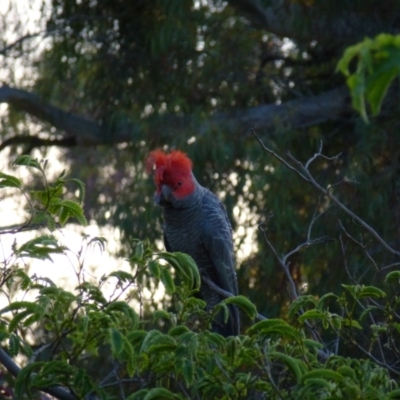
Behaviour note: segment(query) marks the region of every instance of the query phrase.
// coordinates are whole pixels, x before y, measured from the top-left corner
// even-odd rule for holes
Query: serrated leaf
[[[179,325],[172,328],[168,331],[168,335],[172,337],[183,335],[185,333],[190,332],[189,328],[183,325]]]
[[[27,242],[20,246],[16,251],[19,257],[26,257],[35,258],[43,260],[48,260],[52,261],[51,254],[63,254],[67,247],[63,246],[60,246],[54,236],[48,235],[42,235]]]
[[[174,254],[176,258],[181,265],[182,266],[182,270],[188,275],[190,279],[190,283],[195,289],[199,289],[201,284],[201,280],[199,272],[197,265],[193,259],[192,257],[187,254],[179,252],[174,253]]]
[[[309,310],[305,312],[298,318],[299,322],[303,323],[308,319],[325,320],[326,318],[326,317],[322,311],[315,309],[313,310]]]
[[[253,334],[257,333],[264,329],[266,329],[277,326],[288,325],[284,320],[278,319],[269,319],[258,322],[248,329],[246,333],[250,335]]]
[[[320,349],[324,348],[324,345],[316,341],[309,339],[303,339],[303,342],[306,347],[311,348],[315,348]]]
[[[297,383],[299,384],[305,371],[305,368],[301,360],[297,359],[294,358],[286,354],[278,352],[272,352],[268,354],[272,357],[278,358],[280,360],[285,363],[285,364],[293,374],[295,377]]]
[[[135,280],[134,276],[131,274],[127,272],[122,270],[117,270],[119,271],[114,271],[109,274],[108,276],[111,277],[115,277],[120,281],[125,283],[128,282],[134,282]]]
[[[21,155],[17,157],[13,163],[13,165],[25,166],[37,169],[41,171],[43,171],[42,167],[41,166],[36,159],[28,155]]]
[[[151,356],[159,355],[163,353],[174,353],[177,348],[177,344],[175,343],[161,343],[159,344],[155,344],[151,346],[147,349],[147,353]]]
[[[113,328],[110,328],[109,332],[110,334],[110,338],[111,348],[114,356],[117,358],[119,357],[123,350],[124,341],[122,333],[118,330]]]
[[[20,188],[21,186],[21,181],[17,178],[11,175],[10,175],[0,172],[0,188],[9,187]]]
[[[257,311],[256,307],[250,300],[245,297],[241,295],[237,296],[231,297],[223,300],[223,303],[228,304],[232,304],[237,306],[243,311],[247,314],[250,319],[254,319],[257,315]]]
[[[35,362],[28,365],[21,369],[17,377],[15,386],[15,390],[16,398],[23,399],[25,394],[31,395],[31,375],[35,372],[39,371],[46,363],[44,362]]]
[[[175,285],[173,281],[172,276],[170,272],[167,268],[162,268],[160,272],[160,279],[162,282],[164,286],[167,293],[168,294],[172,295],[175,291]]]
[[[147,351],[152,345],[162,343],[163,341],[163,334],[157,330],[150,330],[143,339],[140,350],[140,353],[147,352]],[[169,339],[173,340],[172,338]]]
[[[126,302],[122,301],[114,301],[107,305],[104,310],[106,313],[111,314],[114,312],[120,312],[124,314],[133,324],[133,328],[134,328],[138,325],[139,321],[139,317],[136,313]]]
[[[17,335],[13,334],[12,333],[9,337],[9,352],[11,357],[14,357],[18,355],[20,348],[20,339]]]
[[[193,287],[193,286],[197,289],[199,288],[201,283],[200,276],[197,266],[193,259],[187,254],[178,252],[172,253],[163,252],[159,254],[158,258],[166,261],[174,268],[178,275],[188,286]]]
[[[304,374],[302,378],[302,383],[307,383],[307,380],[312,379],[316,379],[331,380],[337,382],[342,382],[344,379],[342,375],[332,370],[326,369],[315,369],[311,371]]]
[[[358,321],[351,319],[349,319],[345,318],[344,320],[343,318],[343,324],[347,326],[353,327],[361,330],[363,329],[361,325],[360,325]]]
[[[333,293],[328,293],[324,295],[318,300],[316,306],[319,310],[323,306],[325,301],[330,298],[338,299],[337,298],[339,297]]]
[[[359,319],[361,320],[368,314],[373,311],[382,311],[381,307],[375,306],[370,306],[363,310],[363,311],[360,315]]]
[[[160,279],[161,273],[161,268],[160,264],[156,261],[155,260],[152,260],[148,263],[148,267],[151,274],[158,279]]]
[[[144,400],[145,396],[148,394],[149,390],[150,389],[142,389],[130,395],[130,396],[125,399],[127,400]]]
[[[85,185],[81,180],[73,178],[69,179],[67,179],[66,182],[71,182],[75,183],[78,187],[79,191],[78,200],[79,204],[82,204],[85,197]]]
[[[8,329],[10,333],[14,331],[17,327],[19,323],[27,317],[32,314],[32,310],[26,310],[14,315],[14,316],[10,322]]]
[[[311,304],[312,306],[316,306],[317,304],[317,300],[314,296],[310,295],[302,295],[304,296],[300,296],[292,302],[289,308],[289,317],[291,318],[296,314],[298,313],[300,309],[301,309],[307,305]]]
[[[193,361],[187,358],[184,358],[182,362],[182,369],[181,369],[183,377],[187,387],[190,387],[194,380],[194,372],[195,370]]]
[[[400,272],[398,269],[397,271],[393,271],[389,273],[386,275],[385,282],[392,280],[398,280],[396,281],[400,282]]]
[[[161,318],[170,320],[171,318],[171,314],[164,310],[157,310],[153,312],[153,320],[160,319],[162,319]]]
[[[376,287],[372,286],[363,286],[361,290],[358,294],[358,298],[363,298],[367,297],[380,298],[386,297],[386,293],[382,290]]]
[[[66,212],[68,216],[65,220],[65,216],[63,217],[64,223],[64,225],[66,221],[69,217],[73,217],[76,218],[81,225],[85,226],[87,225],[87,221],[84,215],[82,207],[77,202],[69,200],[62,200],[59,205],[60,205],[60,209],[59,216],[64,215]],[[61,223],[61,218],[60,220],[60,225]]]
[[[156,388],[149,390],[149,391],[146,395],[143,400],[174,400],[178,398],[178,397],[168,390],[163,388]]]
[[[25,301],[17,301],[12,303],[0,310],[0,315],[6,312],[17,310],[23,308],[24,308],[31,311],[32,313],[36,311],[41,308],[36,304],[31,302]]]

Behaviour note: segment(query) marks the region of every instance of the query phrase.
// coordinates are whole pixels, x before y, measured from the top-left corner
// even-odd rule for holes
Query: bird
[[[233,247],[232,228],[225,209],[218,197],[206,188],[199,184],[192,171],[193,164],[190,158],[183,152],[179,150],[172,150],[168,152],[158,149],[151,152],[146,161],[146,168],[148,173],[153,175],[156,191],[154,197],[155,204],[162,207],[164,223],[163,227],[165,249],[170,252],[181,252],[190,255],[196,263],[201,275],[205,276],[220,288],[236,296],[238,295],[238,284],[235,266],[235,259]],[[212,330],[226,337],[240,335],[240,318],[238,308],[233,305],[228,305],[229,315],[226,323],[221,312],[212,324]],[[200,289],[200,295],[206,303],[206,310],[211,310],[224,299],[219,294],[202,282]]]

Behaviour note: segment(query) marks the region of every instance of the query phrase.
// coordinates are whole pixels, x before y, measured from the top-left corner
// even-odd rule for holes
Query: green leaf
[[[153,345],[148,348],[147,353],[152,356],[160,356],[164,353],[173,353],[175,352],[177,348],[177,344],[173,342],[169,343],[162,343]]]
[[[386,297],[386,293],[382,290],[376,287],[372,286],[363,286],[361,291],[358,295],[358,298],[363,298],[367,297],[380,298]]]
[[[141,344],[140,353],[147,352],[150,347],[155,344],[165,343],[163,334],[157,330],[150,330],[146,335],[144,339]],[[170,338],[168,338],[172,340],[174,339]]]
[[[311,348],[315,348],[320,349],[324,348],[324,345],[316,341],[309,339],[303,339],[303,342],[306,347]]]
[[[124,339],[122,333],[118,330],[114,328],[110,328],[109,333],[110,331],[110,340],[112,351],[114,356],[118,359],[121,354],[123,350],[124,344]]]
[[[269,336],[272,335],[277,335],[281,337],[287,337],[296,340],[300,339],[300,333],[294,328],[288,324],[284,321],[279,319],[270,319],[268,320],[260,321],[250,328],[248,329],[247,334],[251,335],[256,334],[260,334]]]
[[[168,390],[163,388],[156,388],[149,390],[149,391],[146,395],[143,400],[173,400],[178,399],[178,397]]]
[[[321,309],[323,307],[324,303],[327,299],[332,298],[336,299],[339,297],[333,293],[328,293],[324,295],[317,301],[316,308]]]
[[[358,299],[368,297],[372,297],[379,298],[386,297],[386,293],[380,289],[376,287],[372,286],[356,285],[346,285],[342,284],[342,288],[343,286],[354,298],[358,300]]]
[[[304,307],[311,304],[312,306],[316,306],[317,304],[317,300],[314,296],[310,295],[302,295],[304,296],[299,296],[297,299],[292,302],[289,308],[289,317],[291,318],[296,314]]]
[[[20,322],[30,315],[32,314],[32,310],[25,310],[15,315],[10,322],[8,329],[10,333],[14,331],[18,326]]]
[[[259,332],[265,329],[273,328],[279,326],[289,326],[288,323],[281,319],[269,319],[258,322],[251,327],[247,330],[247,334],[251,335]]]
[[[254,319],[257,315],[257,311],[256,307],[250,300],[245,297],[241,295],[237,296],[236,296],[228,298],[223,300],[223,303],[236,305],[247,314],[250,319]]]
[[[171,318],[171,314],[164,310],[157,310],[153,312],[153,320],[161,319],[165,319],[170,320]]]
[[[335,382],[341,382],[344,380],[343,376],[339,373],[332,370],[326,369],[315,369],[311,371],[304,374],[302,378],[302,382],[306,384],[309,379],[316,379],[331,380]]]
[[[362,327],[357,320],[356,320],[345,318],[344,320],[343,318],[343,323],[345,326],[349,326],[354,328],[362,330],[363,329]]]
[[[58,243],[54,236],[50,235],[42,235],[27,242],[22,245],[18,248],[16,252],[19,257],[26,257],[35,258],[43,260],[48,260],[52,261],[51,254],[64,254],[66,247],[58,245]]]
[[[12,303],[0,310],[0,315],[7,312],[17,310],[23,308],[29,310],[33,313],[36,311],[40,310],[40,306],[34,303],[26,301],[17,301]]]
[[[363,311],[360,315],[359,319],[362,320],[365,316],[373,311],[383,311],[381,307],[375,306],[370,306],[363,310]]]
[[[298,318],[299,322],[304,323],[306,320],[311,319],[321,320],[326,318],[325,314],[322,311],[315,309],[311,310],[309,310],[305,312]]]
[[[68,179],[64,182],[71,182],[75,183],[78,187],[79,190],[78,199],[79,204],[82,204],[85,197],[85,185],[81,180],[73,178],[69,179]]]
[[[41,166],[37,160],[28,155],[21,155],[20,157],[19,155],[13,163],[13,165],[25,166],[37,169],[43,172],[43,170]]]
[[[179,325],[172,328],[168,331],[168,335],[172,337],[183,335],[185,333],[190,332],[189,328],[183,325]]]
[[[389,399],[399,399],[400,397],[400,389],[396,389],[392,391],[389,394]]]
[[[31,395],[31,375],[35,372],[39,371],[41,367],[45,365],[45,362],[34,362],[36,363],[29,364],[25,367],[21,369],[17,377],[15,387],[15,394],[17,399],[23,399],[26,394]]]
[[[393,271],[389,273],[386,275],[385,282],[387,282],[391,280],[397,280],[397,282],[400,282],[400,272],[398,269],[397,271]]]
[[[152,260],[148,263],[148,267],[151,274],[158,279],[160,279],[161,273],[161,268],[162,268],[158,262],[154,260]]]
[[[304,366],[302,361],[298,359],[296,359],[286,354],[278,352],[270,352],[272,353],[267,353],[272,357],[273,357],[277,358],[286,364],[286,365],[293,374],[295,377],[297,383],[299,384],[305,371],[305,366]]]
[[[195,370],[193,361],[187,358],[184,358],[182,362],[182,374],[185,381],[187,387],[191,387],[190,386],[194,381],[194,375]]]
[[[17,178],[11,175],[10,175],[0,172],[0,188],[8,187],[21,188],[21,181]]]
[[[64,225],[69,218],[72,217],[76,218],[81,225],[85,226],[87,225],[87,221],[84,215],[81,205],[74,201],[68,200],[62,200],[59,205],[60,205],[60,213],[59,211],[60,223],[62,225]]]
[[[142,389],[130,395],[130,396],[125,399],[127,400],[144,400],[149,391],[148,389]]]
[[[200,276],[197,266],[192,258],[188,255],[184,253],[177,252],[173,253],[163,252],[158,255],[158,259],[162,259],[166,261],[174,268],[178,275],[183,281],[187,285],[191,288],[199,289],[201,283]]]
[[[174,293],[176,289],[175,290],[175,285],[173,281],[170,271],[166,268],[165,267],[161,269],[160,278],[166,290],[167,294],[171,294],[170,295]]]
[[[18,355],[20,348],[20,339],[17,335],[13,334],[12,333],[9,337],[9,352],[11,357],[14,357]]]

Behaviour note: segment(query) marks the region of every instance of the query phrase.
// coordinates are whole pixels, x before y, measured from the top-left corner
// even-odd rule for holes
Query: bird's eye
[[[180,181],[178,182],[178,186],[180,186],[184,183],[181,181]]]

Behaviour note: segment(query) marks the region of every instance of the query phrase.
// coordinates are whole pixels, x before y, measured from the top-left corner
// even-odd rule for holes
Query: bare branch
[[[300,169],[307,179],[307,181],[341,208],[347,214],[356,221],[374,237],[381,245],[393,255],[400,256],[400,252],[399,252],[388,245],[384,239],[369,225],[362,219],[354,213],[331,193],[329,189],[323,188],[315,179],[310,172],[301,162],[296,159],[288,151],[288,157],[299,166]]]

